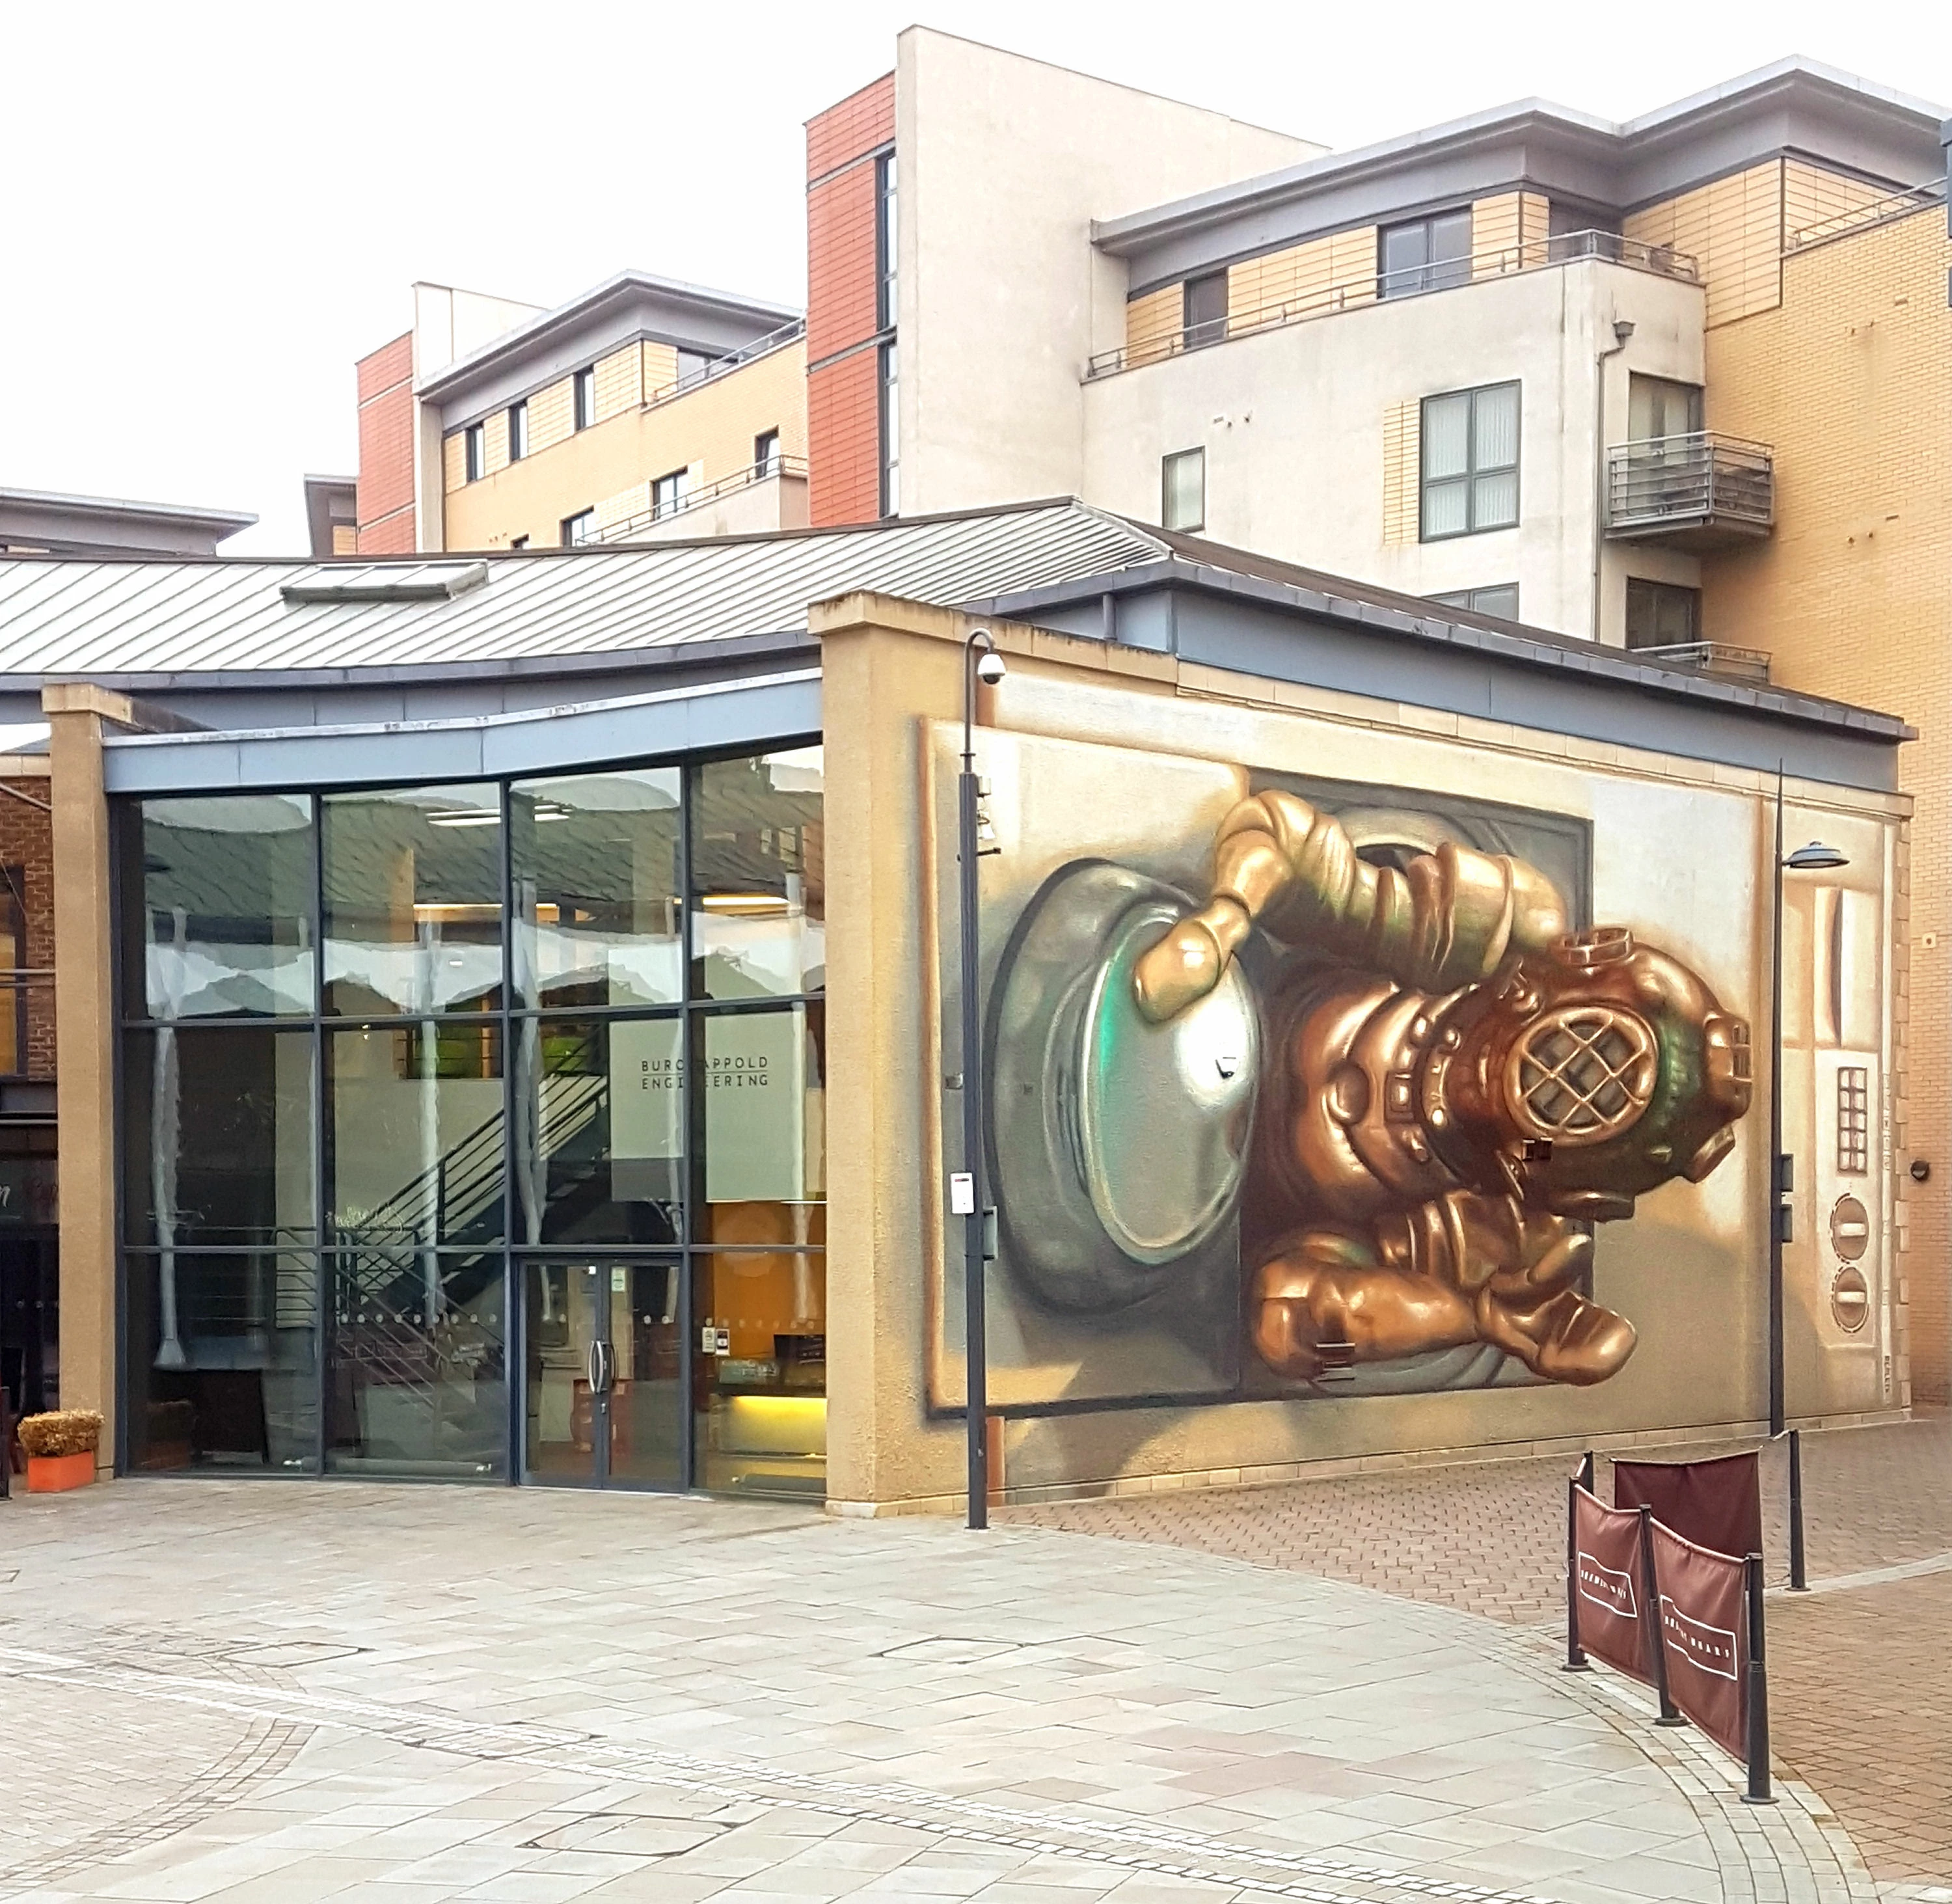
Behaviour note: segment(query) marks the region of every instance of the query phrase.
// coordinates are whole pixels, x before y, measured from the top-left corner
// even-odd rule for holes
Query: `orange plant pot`
[[[27,1489],[30,1493],[49,1493],[70,1490],[92,1483],[96,1475],[96,1455],[92,1451],[61,1456],[28,1455],[27,1464]]]

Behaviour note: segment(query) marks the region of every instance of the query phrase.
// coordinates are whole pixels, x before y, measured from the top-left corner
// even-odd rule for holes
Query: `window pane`
[[[708,1489],[821,1497],[825,1489],[825,1272],[824,1256],[791,1252],[738,1251],[702,1254],[693,1257],[693,1315],[699,1319],[698,1481]]]
[[[682,1019],[672,1016],[655,1019],[524,1020],[517,1026],[515,1157],[516,1234],[523,1242],[673,1244],[681,1238],[685,1118]]]
[[[124,1282],[129,1358],[125,1387],[131,1466],[145,1471],[197,1467],[301,1471],[317,1467],[318,1260],[311,1252],[252,1251],[217,1254],[173,1250],[126,1257]]]
[[[124,1039],[124,1203],[130,1241],[141,1245],[275,1243],[311,1239],[314,1231],[312,1038],[309,1032],[279,1032],[264,1026],[161,1029],[130,1032]]]
[[[1519,614],[1519,590],[1516,584],[1481,587],[1472,592],[1469,606],[1479,613],[1510,620],[1518,620]]]
[[[1429,224],[1429,253],[1432,267],[1426,275],[1428,288],[1447,288],[1469,281],[1472,237],[1472,214],[1468,209],[1433,218]]]
[[[1381,258],[1382,277],[1381,296],[1402,295],[1422,288],[1423,268],[1429,257],[1429,233],[1427,225],[1421,222],[1385,230],[1383,233]]]
[[[1428,484],[1425,491],[1422,531],[1425,540],[1466,533],[1468,528],[1467,512],[1468,484],[1462,481]]]
[[[499,789],[490,782],[473,784],[328,795],[321,803],[327,1013],[340,1016],[497,1008],[502,974]]]
[[[518,1001],[524,1006],[607,1007],[673,1003],[683,996],[680,770],[666,768],[528,781],[511,788],[509,806],[515,918],[515,978]]]
[[[327,1383],[329,1418],[326,1465],[333,1471],[486,1480],[504,1472],[507,1429],[502,1257],[499,1254],[357,1249],[332,1256],[333,1323]]]
[[[1467,468],[1469,445],[1470,395],[1467,391],[1426,399],[1422,408],[1422,470],[1425,482],[1464,474]]]
[[[1472,528],[1479,531],[1516,525],[1519,518],[1517,472],[1509,471],[1475,479]]]
[[[1187,346],[1219,341],[1225,337],[1228,305],[1228,274],[1222,271],[1187,280],[1183,287],[1183,319]]]
[[[824,905],[821,750],[815,747],[710,763],[695,771],[692,813],[693,994],[721,1000],[821,991],[824,983]]]
[[[824,1007],[815,1005],[774,1012],[713,1014],[699,1021],[702,1106],[696,1241],[736,1245],[818,1245],[825,1241],[824,1178]]]
[[[1196,531],[1203,527],[1204,503],[1204,449],[1195,449],[1175,453],[1164,459],[1162,468],[1162,526],[1174,530]]]
[[[327,1206],[333,1232],[339,1239],[376,1250],[411,1252],[441,1243],[481,1245],[499,1240],[504,1232],[504,1121],[500,1028],[497,1021],[426,1019],[414,1026],[361,1027],[329,1033],[326,1045],[330,1141]]]
[[[1479,471],[1516,466],[1519,459],[1518,426],[1518,386],[1509,384],[1480,390],[1473,394],[1473,465]]]
[[[212,1016],[310,1015],[314,982],[311,804],[304,796],[274,794],[149,800],[131,805],[123,815],[129,875],[127,892],[142,895],[125,923],[127,1007],[133,1015],[172,1019]]]

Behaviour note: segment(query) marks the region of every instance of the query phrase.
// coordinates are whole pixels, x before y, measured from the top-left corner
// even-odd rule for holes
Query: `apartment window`
[[[1203,447],[1168,454],[1162,461],[1162,526],[1169,530],[1196,531],[1204,528],[1205,478]]]
[[[1466,208],[1382,228],[1378,238],[1378,296],[1390,298],[1452,287],[1469,281],[1472,241],[1472,213]]]
[[[780,468],[780,431],[775,427],[759,434],[754,439],[753,467],[757,474],[762,477],[777,474]]]
[[[1491,585],[1436,594],[1429,598],[1434,604],[1462,609],[1483,615],[1512,621],[1519,620],[1519,584],[1514,583]]]
[[[509,546],[511,551],[525,550],[530,547],[530,538],[527,534],[511,537]]]
[[[877,329],[893,330],[897,322],[897,288],[896,162],[895,155],[888,153],[877,161]]]
[[[595,530],[595,510],[593,507],[562,519],[560,526],[561,546],[569,547],[581,546],[593,540]]]
[[[509,406],[507,412],[507,431],[509,459],[511,462],[522,459],[528,454],[528,406],[526,399]]]
[[[677,512],[684,505],[687,469],[680,468],[654,479],[651,485],[652,513],[654,521]]]
[[[1697,434],[1703,428],[1703,390],[1700,387],[1634,373],[1629,380],[1628,439],[1636,443]]]
[[[1626,646],[1630,650],[1679,647],[1700,641],[1701,591],[1695,588],[1630,578],[1626,584]]]
[[[899,365],[896,344],[890,341],[880,348],[880,371],[881,514],[884,517],[897,516],[900,509]]]
[[[1222,340],[1226,335],[1228,293],[1228,273],[1224,270],[1187,280],[1183,287],[1183,346],[1188,349]]]
[[[591,426],[595,421],[596,410],[594,369],[592,366],[575,371],[573,380],[573,409],[574,429],[580,431]]]
[[[1421,409],[1422,490],[1420,540],[1429,541],[1516,526],[1519,520],[1519,384],[1514,382],[1426,397]]]
[[[464,432],[465,480],[470,483],[481,480],[486,474],[484,424],[477,423],[468,427]]]

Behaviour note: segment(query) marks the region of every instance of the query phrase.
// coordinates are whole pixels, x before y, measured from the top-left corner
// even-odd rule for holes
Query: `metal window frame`
[[[483,479],[486,474],[486,453],[485,421],[478,421],[466,425],[463,431],[465,482],[472,484]]]
[[[1419,540],[1421,543],[1447,541],[1470,535],[1517,529],[1522,521],[1522,379],[1512,378],[1479,386],[1431,393],[1420,400],[1419,412]],[[1465,469],[1457,475],[1432,479],[1428,473],[1428,409],[1431,404],[1459,397],[1467,398]],[[1477,462],[1477,415],[1479,400],[1485,396],[1508,390],[1513,393],[1513,458],[1510,463],[1479,465]],[[1429,498],[1433,481],[1446,484],[1462,482],[1466,496],[1466,525],[1461,528],[1432,533],[1429,525]],[[1508,474],[1514,478],[1514,509],[1512,520],[1480,524],[1478,519],[1478,493],[1480,479]]]
[[[616,1491],[684,1493],[702,1486],[693,1391],[698,1361],[694,1294],[700,1258],[737,1254],[779,1254],[779,1245],[716,1245],[697,1238],[696,1215],[704,1170],[704,1094],[697,1082],[705,1019],[826,1007],[825,990],[732,999],[706,997],[697,971],[693,843],[701,772],[709,764],[821,746],[823,736],[804,731],[740,746],[568,766],[547,777],[529,772],[492,777],[500,810],[499,869],[502,965],[501,1002],[493,1012],[357,1014],[326,1011],[323,815],[326,800],[336,794],[396,793],[454,784],[443,778],[375,788],[357,783],[316,788],[252,787],[252,794],[296,794],[308,802],[313,975],[311,1011],[283,1016],[220,1016],[165,1021],[133,1010],[123,969],[125,904],[148,903],[139,886],[132,900],[124,888],[120,852],[111,868],[114,997],[115,1314],[117,1469],[129,1468],[133,1367],[127,1301],[131,1264],[156,1256],[157,1245],[127,1239],[124,1164],[130,1103],[126,1057],[127,1036],[161,1029],[272,1031],[309,1038],[313,1223],[308,1241],[178,1245],[183,1254],[244,1257],[274,1254],[311,1258],[314,1309],[314,1436],[310,1465],[302,1470],[212,1470],[220,1478],[333,1480],[386,1478],[331,1468],[336,1241],[328,1221],[330,1154],[325,1041],[332,1033],[363,1026],[394,1029],[449,1021],[494,1026],[502,1051],[503,1231],[498,1242],[434,1245],[438,1257],[500,1256],[506,1424],[500,1473],[461,1484],[515,1486],[527,1483],[526,1267],[530,1261],[671,1261],[679,1270],[678,1478],[668,1482],[609,1481]],[[663,1005],[549,1006],[516,1001],[514,989],[515,896],[510,805],[513,788],[527,781],[642,768],[675,768],[678,775],[680,997]],[[515,1107],[521,1029],[526,1022],[564,1018],[613,1020],[679,1019],[682,1024],[687,1087],[679,1174],[684,1185],[677,1242],[654,1244],[527,1243],[518,1239]],[[111,835],[130,827],[139,848],[142,805],[148,795],[111,795]],[[792,1254],[826,1257],[826,1245],[793,1245]],[[199,1479],[195,1469],[167,1478]]]
[[[572,373],[572,415],[573,434],[593,426],[596,420],[595,368],[593,365],[577,369]]]
[[[1698,586],[1672,583],[1644,577],[1628,576],[1625,580],[1623,601],[1622,640],[1629,652],[1693,644],[1703,640],[1703,590]],[[1637,592],[1644,599],[1652,597],[1656,622],[1662,603],[1676,598],[1686,597],[1689,607],[1689,632],[1678,638],[1663,633],[1656,625],[1649,640],[1637,643],[1633,640],[1632,610]]]
[[[508,405],[505,415],[508,461],[511,463],[524,459],[528,453],[528,399],[523,397]]]
[[[899,516],[900,504],[899,376],[899,346],[891,337],[877,348],[878,514],[884,520]]]
[[[1203,531],[1206,523],[1206,486],[1204,444],[1164,453],[1161,460],[1161,526],[1177,533],[1197,533]],[[1197,459],[1200,475],[1198,518],[1189,523],[1168,521],[1172,493],[1172,471],[1187,459]]]

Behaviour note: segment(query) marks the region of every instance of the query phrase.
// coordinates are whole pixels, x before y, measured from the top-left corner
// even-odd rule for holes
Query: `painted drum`
[[[1830,1304],[1833,1319],[1841,1330],[1853,1335],[1863,1329],[1869,1314],[1869,1290],[1865,1276],[1854,1267],[1846,1267],[1838,1270],[1831,1285]]]
[[[1043,1299],[1068,1311],[1105,1312],[1134,1303],[1218,1250],[1236,1249],[1234,1213],[1243,1172],[1260,1060],[1259,1023],[1253,994],[1237,969],[1231,967],[1214,991],[1162,1026],[1147,1022],[1135,1004],[1131,972],[1137,958],[1197,901],[1174,888],[1109,862],[1078,861],[1059,869],[1031,901],[1003,953],[992,991],[988,1031],[990,1173],[1009,1264]]]

